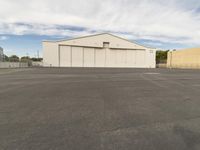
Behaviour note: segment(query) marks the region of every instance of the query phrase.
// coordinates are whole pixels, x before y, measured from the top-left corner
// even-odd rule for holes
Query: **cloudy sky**
[[[109,32],[140,43],[146,45],[158,48],[167,49],[178,49],[190,47],[200,47],[200,0],[133,0],[0,0],[0,46],[4,48],[7,55],[16,54],[20,56],[26,55],[35,56],[38,50],[39,50],[42,55],[42,49],[41,40],[47,40],[69,38],[91,34],[106,32]]]

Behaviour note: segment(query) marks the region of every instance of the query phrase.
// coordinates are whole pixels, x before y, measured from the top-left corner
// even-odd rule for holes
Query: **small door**
[[[154,50],[149,50],[149,59],[148,57],[149,63],[149,68],[155,68],[156,67],[156,63],[155,56],[156,58]]]

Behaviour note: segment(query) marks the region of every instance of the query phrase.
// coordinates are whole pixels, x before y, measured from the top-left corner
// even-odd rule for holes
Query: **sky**
[[[53,40],[66,39],[93,34],[108,32],[127,39],[138,42],[141,44],[165,50],[170,49],[178,49],[194,47],[200,47],[200,0],[130,0],[0,0],[0,47],[4,47],[4,53],[10,56],[14,54],[21,56],[27,56],[35,57],[38,51],[40,52],[40,56],[42,56],[42,40]]]

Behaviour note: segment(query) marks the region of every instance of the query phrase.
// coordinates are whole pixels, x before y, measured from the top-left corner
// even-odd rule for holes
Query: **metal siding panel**
[[[115,54],[116,52],[115,57],[115,67],[127,67],[126,60],[126,50],[114,50]]]
[[[95,52],[94,48],[84,48],[84,67],[95,67]]]
[[[133,50],[107,49],[88,48],[78,47],[64,46],[60,46],[60,66],[63,67],[113,67],[130,67],[134,68],[135,67],[140,68],[144,68],[145,66],[146,60],[146,54],[145,50]]]
[[[106,52],[105,49],[95,49],[95,67],[105,67],[106,56]]]
[[[127,63],[127,67],[135,67],[136,65],[136,51],[134,50],[127,50],[127,61],[126,59]]]
[[[137,50],[136,55],[136,67],[142,68],[145,67],[145,50]]]
[[[146,49],[146,47],[142,46],[137,44],[121,38],[119,37],[114,36],[109,34],[99,34],[101,35],[86,36],[88,37],[76,38],[76,39],[60,41],[59,44],[67,45],[78,46],[90,47],[101,48],[103,47],[103,42],[109,42],[110,44],[109,48],[122,49]]]
[[[43,62],[44,66],[51,67],[59,67],[59,47],[57,43],[43,42],[43,60],[44,58]]]
[[[116,50],[108,49],[106,55],[106,66],[109,67],[115,67],[116,65]]]
[[[83,48],[81,47],[72,47],[72,67],[83,67]]]
[[[146,66],[150,68],[155,68],[156,65],[154,64],[156,64],[155,59],[156,55],[155,57],[155,51],[151,50],[146,50]]]
[[[60,49],[60,67],[71,67],[71,47],[69,46],[61,46]]]
[[[110,49],[109,51],[108,49],[107,58],[107,67],[127,67],[127,55],[126,57],[127,53],[127,50],[114,49]]]

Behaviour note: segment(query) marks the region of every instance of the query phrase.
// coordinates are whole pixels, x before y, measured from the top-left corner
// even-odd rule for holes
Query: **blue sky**
[[[160,0],[108,0],[104,1],[100,0],[33,0],[20,0],[16,1],[10,0],[0,0],[0,46],[4,48],[5,53],[8,55],[16,54],[20,56],[28,55],[32,57],[36,56],[38,49],[40,53],[42,57],[42,40],[52,40],[65,39],[105,32],[109,32],[127,39],[160,49],[179,49],[193,47],[200,47],[200,0],[170,0],[166,1]]]
[[[4,53],[8,55],[12,55],[16,54],[19,56],[24,56],[37,57],[38,50],[41,57],[42,55],[42,41],[46,39],[49,40],[56,40],[56,37],[52,36],[38,35],[2,35],[3,39],[1,40],[0,41],[0,46],[4,48]]]

